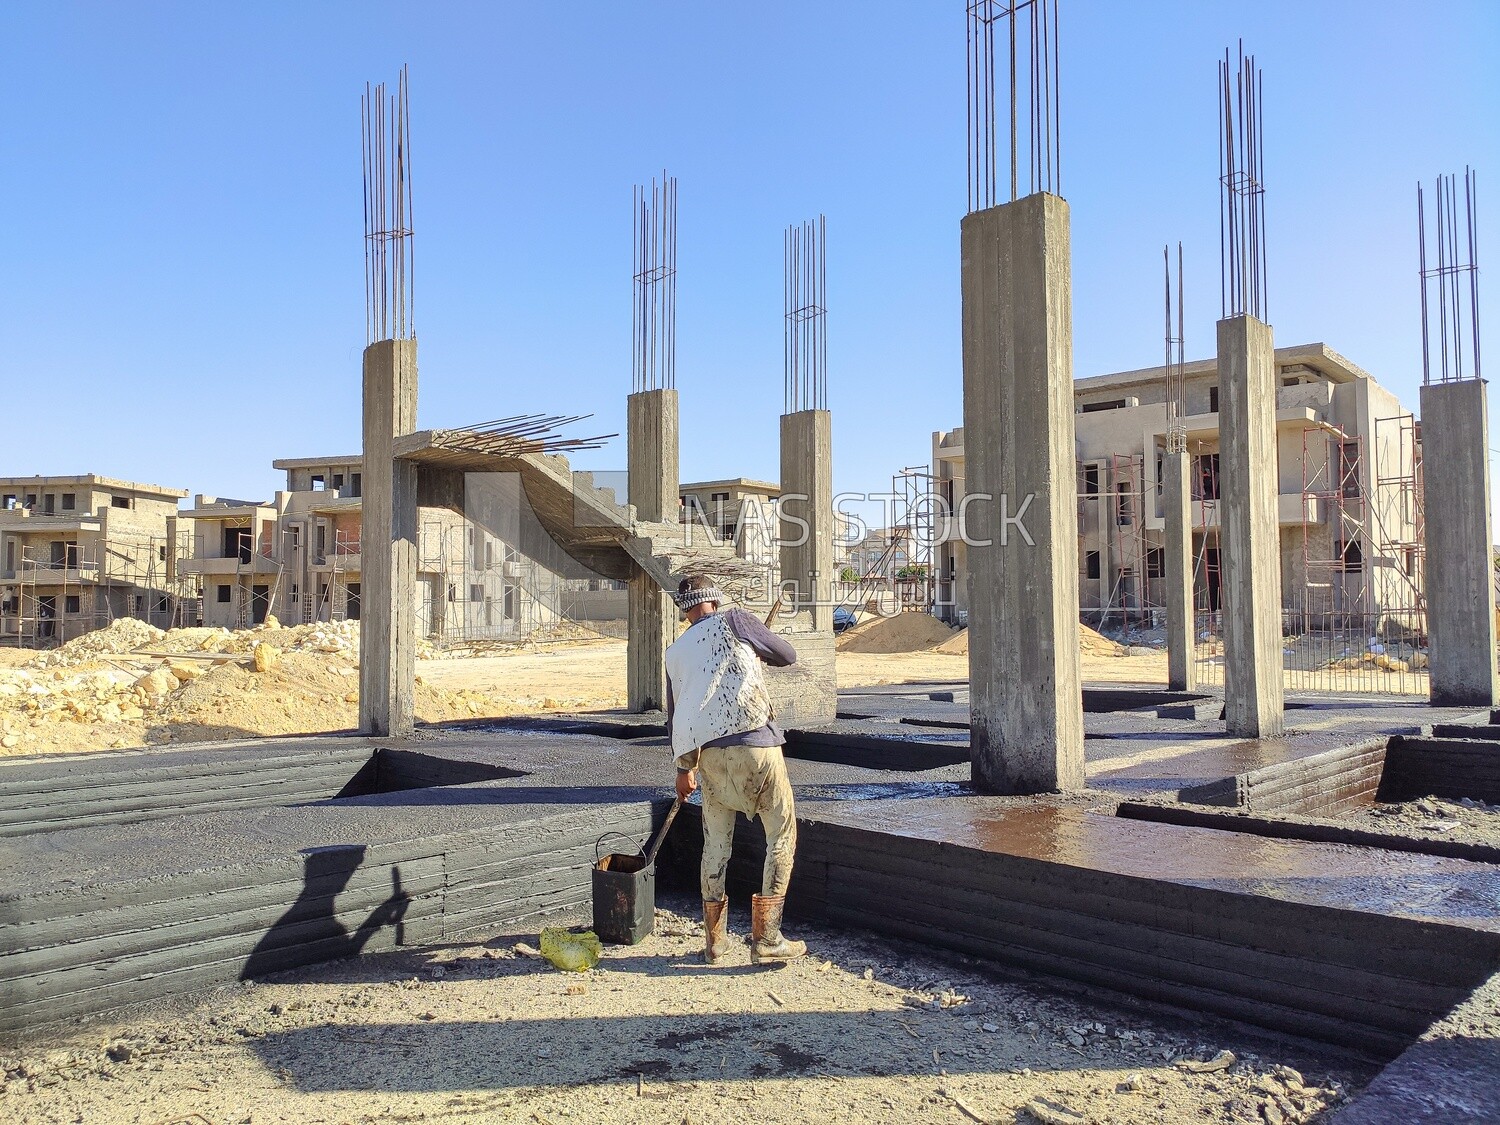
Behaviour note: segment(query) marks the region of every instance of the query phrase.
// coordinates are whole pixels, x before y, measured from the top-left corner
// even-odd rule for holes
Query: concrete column
[[[799,597],[810,600],[812,632],[832,635],[834,566],[833,557],[834,514],[833,509],[831,412],[808,409],[780,416],[781,497],[778,502],[781,578],[783,587],[796,582]]]
[[[1165,528],[1166,625],[1167,633],[1169,690],[1193,691],[1197,685],[1194,658],[1194,623],[1193,568],[1191,537],[1191,456],[1185,451],[1165,453],[1162,460]]]
[[[1079,640],[1078,541],[1072,354],[1069,207],[1061,197],[1040,193],[966,216],[961,225],[966,501],[962,524],[967,539],[970,656],[972,776],[976,787],[1001,794],[1081,789],[1085,783]]]
[[[418,558],[417,465],[393,459],[393,440],[416,430],[417,396],[417,343],[416,339],[382,340],[365,349],[363,363],[363,440],[360,686],[360,730],[367,734],[397,737],[409,735],[414,728],[415,624],[414,600]]]
[[[1486,383],[1480,379],[1424,385],[1420,393],[1424,505],[1427,620],[1430,645],[1430,694],[1433,705],[1500,707],[1496,673],[1496,631],[1491,554],[1491,507]]]
[[[1279,738],[1284,730],[1283,656],[1278,506],[1278,459],[1275,418],[1277,385],[1272,328],[1252,316],[1242,315],[1218,321],[1217,337],[1220,413],[1220,504],[1221,592],[1225,654],[1226,727],[1230,735],[1247,738]]]
[[[634,393],[627,398],[628,502],[635,506],[638,520],[654,523],[676,523],[679,509],[679,426],[678,399],[676,389],[660,389]],[[642,570],[637,569],[628,583],[627,699],[631,712],[666,709],[665,649],[675,635],[677,611],[669,592],[663,590]]]

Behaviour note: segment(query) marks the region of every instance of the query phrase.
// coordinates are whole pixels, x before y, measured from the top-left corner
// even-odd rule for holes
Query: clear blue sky
[[[679,345],[683,477],[776,476],[781,377],[781,228],[822,211],[828,216],[830,388],[839,489],[881,490],[897,467],[928,461],[931,431],[961,423],[958,224],[965,207],[963,0],[844,3],[109,4],[7,2],[0,10],[0,149],[6,234],[0,241],[0,380],[4,395],[0,474],[92,471],[230,496],[267,496],[279,483],[270,460],[359,449],[359,357],[364,340],[359,95],[411,64],[422,425],[460,424],[523,411],[596,413],[589,432],[621,431],[629,383],[630,187],[665,166],[680,178]],[[1161,358],[1160,246],[1183,239],[1188,259],[1188,356],[1209,355],[1218,308],[1215,59],[1241,36],[1265,70],[1271,321],[1281,344],[1325,340],[1415,404],[1420,372],[1413,185],[1472,163],[1481,175],[1481,254],[1500,262],[1500,4],[1262,0],[1252,3],[1062,0],[1063,189],[1072,206],[1076,374],[1154,365]],[[1496,282],[1483,302],[1492,356],[1500,363]],[[623,467],[623,441],[579,461],[587,468]]]

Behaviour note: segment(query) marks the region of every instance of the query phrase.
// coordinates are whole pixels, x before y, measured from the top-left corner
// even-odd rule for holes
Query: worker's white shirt
[[[671,737],[673,757],[687,756],[714,739],[757,729],[768,723],[773,711],[756,650],[736,635],[724,613],[701,618],[666,649],[666,670],[672,686],[674,708]]]

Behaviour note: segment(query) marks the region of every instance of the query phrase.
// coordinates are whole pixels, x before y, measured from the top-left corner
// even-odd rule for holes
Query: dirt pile
[[[1122,657],[1128,655],[1128,649],[1109,639],[1086,625],[1080,623],[1080,651],[1082,655],[1090,657]],[[933,647],[932,651],[947,654],[965,654],[969,653],[968,630],[964,629],[956,634],[950,635],[949,639]]]
[[[131,652],[135,649],[159,640],[165,635],[162,630],[137,619],[125,618],[115,621],[106,627],[89,632],[53,650],[40,653],[25,666],[37,668],[63,668],[74,667],[96,661],[106,656]]]
[[[896,653],[921,651],[934,648],[954,637],[954,630],[930,614],[918,612],[902,612],[889,617],[878,616],[854,626],[837,637],[836,648],[841,651],[876,653]]]
[[[26,754],[110,749],[156,743],[312,733],[355,728],[358,723],[358,622],[321,623],[286,628],[273,618],[251,630],[194,628],[164,631],[135,620],[121,620],[11,668],[0,667],[0,754]],[[544,693],[533,698],[507,684],[472,681],[443,688],[418,674],[414,693],[418,718],[429,723],[559,708],[563,705]],[[419,655],[434,656],[438,652],[428,643]]]

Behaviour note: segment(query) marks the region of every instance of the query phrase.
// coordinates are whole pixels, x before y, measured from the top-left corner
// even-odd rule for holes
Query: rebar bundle
[[[1061,194],[1058,0],[967,0],[967,110],[969,209],[974,212],[1000,203],[997,127],[999,119],[995,77],[995,24],[1004,20],[1008,33],[1009,88],[1008,99],[1010,170],[1010,201],[1018,199],[1020,155],[1026,149],[1030,194],[1040,191]],[[1020,106],[1025,102],[1029,133],[1023,146],[1019,133]],[[1027,16],[1025,29],[1019,26],[1023,13]]]
[[[1245,56],[1241,42],[1237,70],[1232,67],[1229,50],[1219,63],[1221,248],[1221,317],[1247,315],[1266,320],[1267,292],[1262,120],[1262,76],[1253,56]]]
[[[817,219],[788,227],[784,234],[784,413],[811,409],[827,410],[826,251],[826,218],[820,214]]]
[[[1164,246],[1165,310],[1165,381],[1167,416],[1166,450],[1170,453],[1184,452],[1186,448],[1186,426],[1184,416],[1185,381],[1183,251],[1180,241],[1177,248],[1176,324],[1174,332],[1172,272],[1168,246]]]
[[[633,388],[635,392],[675,388],[676,273],[677,255],[677,180],[663,172],[660,182],[653,178],[649,190],[640,184],[635,186],[633,202]]]
[[[1477,196],[1474,172],[1467,167],[1464,174],[1464,228],[1461,232],[1455,175],[1439,176],[1436,181],[1435,231],[1436,265],[1429,267],[1425,203],[1422,185],[1417,186],[1424,383],[1475,380],[1482,378],[1481,366],[1476,225]],[[1435,313],[1437,324],[1436,342],[1430,325]],[[1434,343],[1437,353],[1434,365]]]
[[[407,67],[402,66],[396,95],[387,96],[385,83],[367,87],[362,99],[362,140],[367,315],[367,339],[370,344],[378,340],[408,338],[414,334],[413,303],[414,283],[411,221],[412,211]]]
[[[482,422],[468,426],[434,431],[430,443],[432,447],[453,449],[502,456],[514,456],[523,453],[557,453],[601,448],[615,434],[578,438],[564,437],[557,431],[562,427],[585,420],[593,415],[562,416],[529,414]]]

